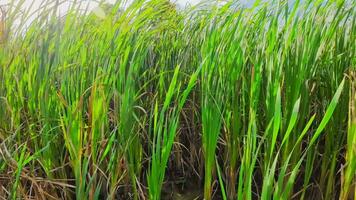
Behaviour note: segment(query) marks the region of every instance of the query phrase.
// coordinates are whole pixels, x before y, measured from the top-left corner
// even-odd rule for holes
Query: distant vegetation
[[[0,5],[0,43],[4,42],[5,38],[5,26],[6,12],[5,7]]]
[[[164,0],[136,1],[126,7],[119,1],[115,5],[103,4],[92,12],[80,10],[78,4],[73,4],[66,15],[58,16],[59,1],[45,1],[34,19],[30,19],[32,9],[23,10],[22,0],[8,4],[6,17],[0,20],[0,36],[4,39],[0,46],[0,198],[5,199],[152,199],[231,199],[246,200],[309,199],[342,200],[355,199],[356,193],[356,8],[355,1],[297,1],[292,7],[284,1],[256,2],[252,7],[244,8],[238,1],[224,4],[207,2],[178,10],[174,4]]]

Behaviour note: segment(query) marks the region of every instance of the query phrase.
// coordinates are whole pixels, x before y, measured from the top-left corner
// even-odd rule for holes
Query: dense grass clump
[[[165,0],[137,0],[128,5],[122,0],[111,6],[103,3],[94,13],[81,8],[80,1],[75,1],[65,15],[57,15],[61,1],[45,1],[33,16],[32,9],[23,10],[22,0],[10,3],[6,8],[6,17],[1,21],[0,66],[0,196],[4,199],[185,199],[337,199],[343,200],[354,199],[356,195],[356,8],[355,1],[335,1],[305,0],[289,4],[285,1],[256,1],[252,7],[244,7],[236,0],[224,4],[207,2],[181,9]]]

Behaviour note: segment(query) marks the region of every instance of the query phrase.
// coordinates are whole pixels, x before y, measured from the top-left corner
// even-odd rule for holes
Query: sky
[[[171,0],[172,2],[176,2],[178,4],[183,6],[187,4],[187,3],[193,5],[199,2],[201,0]],[[25,6],[31,6],[31,5],[33,2],[34,6],[38,6],[37,7],[44,1],[42,0],[25,0]],[[5,4],[10,2],[12,0],[0,0],[0,5]],[[105,1],[109,3],[113,3],[117,0],[107,0]],[[93,1],[92,5],[96,5],[96,2],[95,4],[93,0],[92,3]],[[88,0],[88,2],[90,1],[92,0]],[[16,0],[18,1],[20,0]]]
[[[55,2],[57,0],[0,0],[0,5],[8,4],[12,1],[14,1],[16,6],[16,2],[24,1],[23,5],[22,6],[22,10],[29,10],[28,7],[36,15],[34,11],[35,11],[42,6],[40,5],[44,2],[49,1]],[[187,5],[194,5],[200,2],[202,0],[170,0],[170,1],[175,3],[182,7],[184,7]],[[86,5],[90,4],[89,5],[89,10],[93,10],[97,8],[98,7],[98,3],[97,2],[102,0],[80,0],[83,2],[88,2],[83,4]],[[60,2],[63,1],[63,2],[67,1],[67,2],[62,4],[59,8],[59,12],[62,13],[66,13],[66,12],[69,8],[70,3],[69,2],[73,2],[73,0],[60,0]],[[240,0],[240,2],[244,3],[248,2],[252,2],[255,0]],[[106,2],[110,3],[114,3],[118,0],[105,0]],[[134,0],[127,0],[128,2],[132,2]],[[83,6],[84,9],[87,6]],[[35,16],[31,17],[35,18]],[[215,0],[210,0],[213,1]]]
[[[0,6],[3,5],[10,4],[10,2],[14,1],[16,6],[16,2],[24,1],[21,10],[30,10],[32,14],[33,12],[34,14],[31,18],[35,18],[36,16],[36,12],[34,12],[40,8],[42,3],[50,1],[54,2],[57,0],[0,0]],[[83,8],[86,8],[86,5],[89,5],[89,10],[93,10],[97,8],[98,7],[98,3],[96,3],[102,0],[78,0],[87,3],[83,3]],[[183,7],[189,4],[194,5],[201,1],[202,0],[169,0]],[[61,2],[65,2],[66,1],[66,3],[62,3],[59,7],[59,13],[66,13],[70,6],[70,2],[73,2],[73,0],[59,0]],[[114,3],[118,0],[104,0],[108,3]],[[132,2],[134,0],[127,0],[128,2]],[[244,0],[242,1],[246,1],[248,0]]]
[[[10,4],[10,2],[14,2],[14,8],[18,2],[24,1],[21,7],[22,12],[23,11],[30,11],[30,13],[27,18],[25,25],[30,23],[38,16],[39,12],[36,12],[41,6],[44,2],[54,2],[57,0],[0,0],[0,6],[3,5]],[[102,0],[77,0],[84,2],[81,6],[84,10],[88,4],[88,9],[95,12],[98,8],[98,3],[96,3]],[[59,14],[62,15],[66,13],[70,7],[71,3],[69,3],[74,1],[72,0],[58,0],[61,2],[65,2],[60,5],[58,9]],[[170,0],[170,1],[175,3],[182,7],[184,7],[187,5],[194,5],[200,2],[202,0]],[[108,3],[114,3],[118,0],[104,0]],[[253,0],[240,0],[243,1],[255,1]],[[128,2],[132,2],[134,0],[127,0]]]
[[[20,1],[24,1],[23,7],[22,10],[28,10],[28,8],[32,8],[30,9],[35,14],[31,17],[35,19],[36,12],[34,12],[34,11],[38,9],[44,1],[57,1],[55,0],[0,0],[0,5],[3,5],[12,1],[18,2]],[[194,5],[200,2],[202,0],[169,0],[177,4],[182,7],[184,7],[187,5]],[[90,10],[94,10],[98,7],[98,3],[95,3],[102,0],[81,0],[81,1],[89,3],[89,9]],[[59,8],[59,13],[66,13],[66,12],[69,8],[70,3],[68,2],[72,1],[73,3],[73,0],[59,0],[62,1],[67,1],[67,3],[62,4]],[[246,5],[248,6],[252,5],[255,0],[240,0],[241,3]],[[106,2],[110,3],[114,3],[118,0],[105,0]],[[293,2],[296,0],[289,0],[289,2]],[[134,1],[132,0],[126,0],[130,2]],[[84,9],[87,6],[83,6]],[[214,1],[216,0],[212,0],[210,1]],[[222,1],[224,0],[219,0]],[[84,4],[87,5],[88,5],[88,4]]]

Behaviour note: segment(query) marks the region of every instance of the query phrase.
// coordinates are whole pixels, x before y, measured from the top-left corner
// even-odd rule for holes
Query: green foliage
[[[73,3],[65,16],[58,16],[61,1],[45,1],[34,18],[31,8],[23,10],[24,0],[10,2],[6,18],[7,40],[0,47],[0,186],[0,196],[9,199],[27,198],[54,199],[180,199],[183,191],[198,190],[198,199],[351,199],[355,197],[356,151],[356,99],[355,82],[356,32],[355,1],[297,1],[292,5],[284,1],[256,1],[252,7],[244,7],[237,0],[222,4],[209,1],[179,10],[167,0],[137,0],[127,6],[124,0],[111,5],[101,4],[93,12],[83,9],[79,3]]]

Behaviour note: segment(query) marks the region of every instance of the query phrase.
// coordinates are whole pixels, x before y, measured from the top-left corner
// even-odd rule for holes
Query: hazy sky
[[[57,0],[0,0],[0,5],[10,4],[8,3],[13,2],[16,6],[16,3],[23,1],[24,1],[24,3],[21,9],[21,10],[25,11],[30,11],[30,16],[28,16],[27,21],[29,23],[35,19],[39,13],[35,11],[38,10],[44,2],[54,2]],[[79,0],[85,3],[82,4],[82,8],[84,9],[88,6],[89,10],[96,10],[97,7],[98,9],[98,3],[96,3],[102,0]],[[59,13],[63,14],[67,12],[71,4],[70,2],[73,2],[73,0],[58,0],[61,2],[66,2],[61,4],[58,9]],[[187,5],[188,4],[192,5],[196,4],[202,0],[170,0],[170,1],[178,4],[183,7]],[[106,2],[110,3],[114,3],[118,0],[105,0]],[[134,0],[125,0],[128,2],[132,2]],[[255,1],[253,0],[241,0],[244,1]],[[216,0],[212,0],[210,1],[214,1]]]
[[[198,3],[201,0],[172,0],[170,1],[175,2],[181,5],[186,5],[187,3],[194,4]],[[39,5],[45,0],[25,0],[25,4],[26,6],[30,6],[33,2],[34,4],[35,5]],[[3,4],[9,3],[12,0],[0,0],[0,5]],[[113,3],[117,0],[105,0],[110,3]],[[88,2],[92,0],[87,0]],[[16,0],[18,1],[20,0]],[[94,2],[93,4],[95,4]]]
[[[56,0],[24,0],[23,10],[27,10],[30,6],[32,11],[34,11],[38,9],[44,1],[50,1],[54,2]],[[188,4],[194,5],[201,1],[202,0],[171,0],[171,1],[176,3],[183,7]],[[73,0],[69,0],[65,3],[62,3],[60,7],[59,6],[59,11],[60,13],[64,13],[68,10],[70,3],[68,2],[73,2]],[[98,4],[97,2],[101,0],[82,0],[82,2],[86,2],[89,3],[89,10],[92,10],[96,8]],[[16,2],[23,1],[21,0],[0,0],[0,5],[8,4],[9,2],[14,1],[16,5]],[[105,0],[106,2],[110,3],[114,3],[118,0]],[[87,4],[83,3],[83,8],[85,8]],[[134,0],[127,0],[128,2],[132,2]],[[60,2],[63,1],[67,1],[65,0],[60,0]]]
[[[54,0],[24,0],[24,9],[31,7],[31,10],[37,10],[44,1],[56,1]],[[188,4],[193,5],[194,5],[201,1],[202,0],[170,0],[170,1],[178,4],[183,7]],[[73,2],[73,0],[60,0],[60,2],[63,1],[67,1],[67,3],[65,3],[61,4],[60,8],[60,12],[65,12],[67,11],[70,4],[69,2]],[[97,5],[99,4],[95,3],[102,0],[80,0],[83,2],[88,2],[89,4],[89,8],[91,10],[97,7]],[[23,0],[0,0],[0,5],[6,4],[12,1],[18,2]],[[239,1],[245,4],[250,4],[254,2],[256,0],[241,0]],[[105,0],[106,2],[110,3],[114,3],[118,0]],[[132,2],[134,0],[127,0],[128,2]],[[210,0],[213,1],[217,1],[215,0]],[[87,5],[88,5],[88,4],[84,4]]]
[[[54,0],[24,0],[24,9],[28,8],[32,5],[31,11],[32,10],[37,10],[44,1],[56,1]],[[193,5],[194,5],[201,1],[202,0],[169,0],[176,3],[183,7],[188,4]],[[68,10],[70,3],[68,2],[73,2],[73,0],[60,0],[60,2],[63,1],[67,1],[67,3],[64,3],[59,7],[60,13],[64,13]],[[89,10],[92,10],[96,8],[98,4],[99,3],[95,3],[102,0],[80,0],[83,2],[89,2]],[[254,4],[252,3],[256,0],[240,0],[240,2],[248,6]],[[18,2],[23,0],[0,0],[0,5],[2,5],[11,2],[9,1],[13,1]],[[117,1],[118,0],[104,0],[109,3],[113,3]],[[290,3],[296,1],[294,0],[288,0]],[[134,0],[127,0],[128,2],[132,2]],[[209,0],[212,1],[218,1],[216,0]],[[222,1],[224,0],[219,0]],[[264,0],[267,1],[269,0]],[[88,4],[84,4],[87,5],[88,5]],[[87,6],[82,6],[85,7]]]
[[[30,10],[30,17],[29,15],[26,21],[29,22],[24,24],[30,24],[37,16],[38,12],[36,12],[41,6],[42,3],[47,2],[55,2],[55,0],[25,0],[21,10],[26,11]],[[98,3],[97,2],[102,0],[80,0],[83,2],[87,2],[82,4],[82,8],[84,9],[89,5],[89,10],[94,10],[98,7]],[[69,3],[74,1],[72,0],[58,0],[61,2],[65,2],[60,5],[58,9],[59,13],[63,14],[67,12],[69,8],[71,3]],[[176,3],[183,7],[188,4],[194,5],[195,4],[201,1],[202,0],[171,0],[171,1]],[[9,4],[10,2],[14,2],[16,6],[16,2],[18,2],[23,1],[23,0],[0,0],[0,5]],[[118,0],[105,0],[106,2],[110,3],[114,3]],[[132,2],[134,0],[127,0],[128,2]]]
[[[40,6],[43,1],[47,1],[49,0],[23,0],[25,1],[24,6],[25,8],[30,6],[33,5],[32,8],[34,10]],[[188,4],[194,5],[201,1],[202,0],[169,0],[176,3],[183,7]],[[97,1],[101,1],[99,0],[82,0],[83,2],[88,1],[86,2],[92,2],[88,4],[91,9],[94,9],[96,6],[97,8],[97,3],[94,2]],[[64,3],[60,8],[61,12],[65,12],[68,8],[69,3]],[[11,1],[22,1],[20,0],[0,0],[0,5],[8,3]],[[249,2],[253,2],[256,0],[240,0],[240,2],[244,3]],[[105,0],[107,1],[105,2],[112,3],[116,2],[116,0]],[[129,1],[134,1],[132,0],[126,0]],[[54,1],[55,0],[51,0],[49,1]],[[66,1],[64,0],[59,0],[62,1]],[[69,2],[71,0],[67,1]],[[215,1],[213,0],[212,0],[210,1]]]

